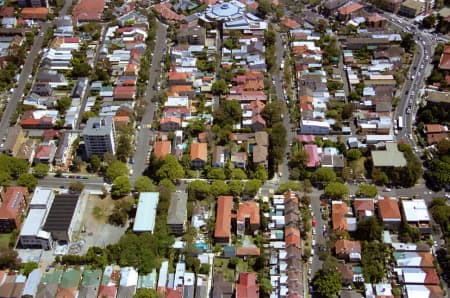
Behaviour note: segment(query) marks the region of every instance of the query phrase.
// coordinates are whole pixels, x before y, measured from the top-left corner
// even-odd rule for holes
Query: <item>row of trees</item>
[[[220,195],[247,196],[252,197],[256,195],[262,185],[262,181],[257,179],[253,179],[246,182],[239,180],[231,180],[227,183],[221,180],[214,180],[210,185],[208,182],[201,180],[196,180],[189,183],[188,188],[188,195],[190,201],[203,200],[219,196]]]

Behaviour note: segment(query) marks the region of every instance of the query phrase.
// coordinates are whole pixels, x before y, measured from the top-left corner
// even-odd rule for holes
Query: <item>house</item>
[[[159,202],[159,192],[141,192],[139,195],[139,199],[137,208],[135,221],[133,227],[133,232],[138,233],[145,232],[149,232],[153,233],[155,222],[158,202]]]
[[[367,22],[368,26],[374,28],[378,28],[382,29],[384,28],[387,21],[383,16],[377,13],[373,13],[367,17]]]
[[[53,124],[55,123],[56,119],[56,115],[51,115],[49,111],[48,110],[46,111],[41,110],[37,111],[26,111],[23,115],[20,121],[20,126],[25,129],[48,129],[53,128]],[[46,113],[49,112],[48,114]]]
[[[408,224],[413,225],[419,228],[420,232],[424,234],[430,234],[432,231],[430,221],[430,217],[427,205],[424,199],[414,199],[406,200],[406,199],[401,201],[404,217],[405,220]]]
[[[81,298],[97,297],[98,291],[101,281],[102,274],[102,270],[100,269],[85,269],[83,272],[81,285],[78,297]]]
[[[341,201],[333,201],[332,204],[332,224],[333,230],[348,230],[348,224],[346,218],[348,211],[348,207],[346,203]]]
[[[425,11],[424,3],[414,0],[405,0],[400,6],[399,12],[398,13],[407,17],[414,18]]]
[[[428,285],[439,285],[440,281],[439,276],[434,268],[427,269],[421,268],[393,268],[398,274],[401,283],[405,284]]]
[[[407,252],[396,252],[392,253],[397,267],[405,267],[428,268],[433,268],[434,266],[433,261],[434,263],[434,258],[430,252],[413,252],[415,251]]]
[[[57,149],[54,143],[50,143],[46,144],[39,144],[35,151],[34,162],[32,163],[36,164],[41,163],[52,164],[54,159],[55,154]]]
[[[354,18],[360,16],[363,10],[363,5],[360,4],[355,2],[351,2],[338,9],[338,16],[340,20],[345,21],[349,21],[349,20]]]
[[[214,237],[216,243],[220,244],[225,245],[229,244],[231,237],[231,213],[233,205],[233,196],[219,196],[217,202],[216,222],[215,226]]]
[[[22,18],[25,19],[31,19],[42,20],[46,20],[49,10],[47,7],[24,7],[26,8],[22,8],[21,13]]]
[[[263,165],[266,167],[268,166],[268,146],[256,145],[254,146],[253,147],[253,153],[252,155],[253,159],[253,163],[256,165],[262,164]]]
[[[40,282],[36,296],[37,297],[56,297],[56,296],[58,289],[59,283],[61,280],[63,274],[63,270],[57,269],[52,272],[45,273],[42,277]]]
[[[171,142],[169,141],[158,141],[154,143],[154,145],[153,154],[155,158],[160,159],[164,159],[167,155],[171,154]]]
[[[157,293],[160,294],[164,295],[166,291],[167,282],[168,276],[168,270],[169,262],[167,261],[163,261],[160,268],[159,273],[157,285]]]
[[[353,241],[345,239],[340,239],[335,242],[335,249],[336,255],[339,259],[343,259],[347,261],[354,262],[359,262],[361,259],[361,243],[358,241]]]
[[[401,221],[401,217],[400,210],[398,204],[398,200],[395,198],[385,197],[378,199],[378,214],[380,218],[384,228],[387,229],[396,231],[400,227]]]
[[[237,284],[236,285],[236,298],[258,298],[259,296],[259,286],[256,281],[256,273],[252,272],[240,272],[239,276],[239,280]]]
[[[191,164],[193,168],[200,168],[204,167],[207,161],[207,147],[208,147],[206,143],[192,143],[190,148]]]
[[[116,298],[119,280],[120,280],[120,266],[108,265],[104,269],[102,278],[98,293],[98,298]]]
[[[372,199],[359,199],[359,198],[354,200],[354,202],[353,207],[354,205],[355,212],[359,218],[367,217],[369,216],[373,216],[374,214],[375,209],[374,200]]]
[[[238,209],[236,217],[236,222],[237,234],[238,236],[249,235],[253,235],[259,229],[260,221],[259,205],[254,201],[249,201],[240,203]]]
[[[332,154],[334,155],[328,154],[322,154],[319,162],[321,167],[325,167],[332,168],[335,170],[341,170],[344,168],[345,164],[345,159],[343,155],[344,154]]]
[[[38,291],[38,287],[42,276],[42,270],[40,269],[34,269],[28,276],[27,280],[26,280],[22,295],[24,297],[28,296],[35,297]]]
[[[104,7],[105,9],[106,1],[104,0],[93,1],[87,0],[80,0],[74,7],[72,11],[72,16],[75,24],[82,22],[95,21],[100,21],[102,18]]]
[[[442,53],[440,59],[438,67],[443,70],[450,70],[450,45],[445,45]]]
[[[221,167],[221,168],[225,167],[225,165],[227,157],[227,152],[224,148],[223,146],[215,146],[212,153],[212,167]]]
[[[212,298],[232,298],[234,293],[234,283],[229,281],[225,281],[224,276],[222,272],[216,272],[218,271],[214,272],[213,281]]]
[[[171,197],[171,201],[168,212],[167,220],[167,224],[172,234],[178,237],[183,235],[185,231],[187,219],[187,197],[186,193],[173,193]]]
[[[424,131],[427,137],[427,144],[430,145],[438,143],[443,140],[448,138],[449,134],[447,126],[445,126],[438,124],[426,124],[424,128]]]
[[[233,152],[231,153],[231,157],[230,159],[232,164],[237,168],[245,169],[247,164],[247,153],[245,152]]]
[[[443,297],[444,297],[443,291],[441,287],[440,286],[430,285],[414,285],[408,284],[404,286],[406,293],[406,298],[422,297],[426,298]]]
[[[301,247],[301,242],[300,231],[298,228],[294,227],[289,227],[285,228],[285,233],[284,233],[286,249],[288,249],[292,246],[298,249],[302,248]],[[289,256],[289,251],[288,254]]]
[[[132,267],[124,267],[120,269],[120,278],[119,287],[117,295],[118,298],[132,298],[134,295],[136,291],[138,280],[138,272]]]
[[[374,167],[381,168],[385,168],[402,167],[406,166],[407,163],[405,158],[403,152],[399,151],[396,143],[390,142],[392,143],[386,143],[386,150],[372,150],[371,153]]]
[[[55,297],[59,298],[74,297],[72,298],[78,297],[78,287],[81,277],[81,272],[78,270],[72,268],[68,268],[63,272],[59,286]]]
[[[1,202],[0,209],[0,233],[9,233],[18,228],[19,228],[22,220],[22,217],[25,213],[27,207],[29,196],[28,191],[26,187],[12,186],[6,188],[2,188],[0,191]]]
[[[306,144],[305,146],[304,144],[304,149],[307,153],[308,155],[307,168],[316,168],[320,166],[320,158],[318,152],[318,146],[315,144]]]
[[[310,134],[315,135],[325,135],[329,134],[331,128],[329,123],[324,121],[310,120],[302,120],[300,125],[301,133],[306,135]]]
[[[160,125],[159,129],[162,131],[170,131],[179,130],[181,127],[182,121],[180,117],[176,117],[168,116],[169,117],[164,117],[160,120],[159,127]]]
[[[113,97],[115,101],[132,101],[135,99],[136,93],[136,86],[115,86],[114,89],[113,93]]]

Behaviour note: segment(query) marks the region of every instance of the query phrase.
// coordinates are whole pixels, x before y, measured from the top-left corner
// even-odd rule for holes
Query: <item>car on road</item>
[[[387,192],[391,192],[392,191],[391,188],[386,188],[382,191]]]
[[[312,234],[315,235],[316,235],[316,230],[314,229],[312,229]]]
[[[131,163],[129,164],[134,164],[135,162],[135,158],[132,156],[129,161]]]

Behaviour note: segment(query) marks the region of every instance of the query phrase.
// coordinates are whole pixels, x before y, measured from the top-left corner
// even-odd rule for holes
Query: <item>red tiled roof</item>
[[[446,48],[448,47],[450,50],[450,46],[446,46],[445,48],[444,46],[444,51],[441,56],[439,64],[439,68],[442,69],[446,70],[450,70],[450,53],[446,52],[445,49]]]
[[[304,144],[304,149],[308,154],[308,156],[307,167],[312,168],[320,166],[320,158],[318,153],[318,149],[317,145],[313,144],[306,144],[305,146]]]
[[[191,154],[190,152],[191,157],[191,161],[198,159],[205,161],[207,160],[207,144],[205,143],[192,143],[191,146]]]
[[[401,216],[398,204],[398,202],[396,199],[392,199],[388,197],[384,197],[384,199],[379,199],[378,202],[378,207],[380,214],[380,216],[382,220],[387,219],[401,219]]]
[[[332,206],[332,219],[333,229],[336,230],[347,230],[348,226],[347,221],[345,217],[348,211],[348,207],[346,203],[345,202],[342,202],[338,203],[333,203]]]
[[[113,285],[109,286],[105,285],[101,285],[99,288],[98,297],[105,298],[115,298],[117,293],[117,287]]]
[[[0,207],[0,219],[17,219],[21,211],[22,206],[21,201],[27,199],[28,195],[28,191],[26,187],[12,186],[7,188],[6,187],[6,191],[2,191],[1,194],[2,203]]]
[[[372,22],[374,23],[379,22],[387,19],[385,18],[379,14],[378,13],[374,13],[367,17],[368,22]]]
[[[233,203],[233,196],[219,196],[217,202],[217,207],[216,220],[214,236],[216,238],[227,238],[231,237],[231,214]]]
[[[437,133],[446,132],[445,127],[443,125],[437,124],[426,124],[425,127],[426,133]]]
[[[250,217],[250,224],[260,225],[260,217],[259,208],[258,204],[254,201],[248,201],[239,204],[237,215],[237,221],[243,222],[246,218]]]
[[[170,117],[165,117],[160,120],[160,125],[172,122],[174,122],[180,125],[181,125],[182,121],[181,118],[177,117],[172,117],[168,116]]]
[[[184,16],[179,14],[178,14],[172,10],[171,9],[172,6],[171,3],[167,2],[163,3],[159,3],[154,5],[153,7],[157,13],[158,12],[163,18],[170,20],[180,20],[184,19]]]
[[[0,10],[0,17],[10,17],[14,16],[14,8],[10,6],[3,6]]]
[[[256,274],[253,272],[241,272],[239,275],[239,282],[236,286],[236,298],[258,298],[259,296],[259,286],[256,282]]]
[[[291,29],[295,29],[299,27],[300,26],[298,22],[297,23],[294,19],[288,18],[283,18],[281,23],[286,27],[290,28]]]
[[[236,255],[239,256],[259,256],[260,254],[260,248],[256,247],[237,247],[236,250]]]
[[[437,273],[435,269],[422,269],[426,274],[426,276],[424,282],[426,284],[431,284],[438,285],[440,282],[439,275],[438,277]]]
[[[36,150],[35,153],[35,159],[47,158],[48,157],[51,155],[53,148],[51,145],[39,145]]]
[[[157,141],[156,143],[155,141],[154,149],[153,153],[156,158],[163,159],[168,155],[171,153],[171,142],[169,141]]]
[[[335,251],[337,255],[340,254],[360,253],[361,253],[361,243],[358,241],[354,241],[343,239],[341,240],[337,240],[335,244]]]
[[[168,288],[167,291],[166,296],[164,297],[169,298],[181,298],[183,297],[181,291],[182,290],[176,289],[172,289]]]
[[[136,87],[134,86],[115,86],[114,89],[114,97],[119,96],[127,96],[132,97],[134,94],[136,90]]]
[[[48,8],[44,7],[26,7],[22,9],[21,13],[23,18],[26,19],[45,19],[47,16],[49,11]]]
[[[81,20],[91,20],[93,21],[98,20],[96,21],[101,20],[106,2],[105,0],[80,0],[75,6],[72,11],[72,15],[76,21]]]
[[[339,14],[343,15],[347,15],[352,13],[364,7],[361,4],[357,3],[351,3],[339,9]]]
[[[373,211],[375,210],[374,201],[371,199],[356,199],[354,202],[354,207],[356,211]]]
[[[293,245],[298,248],[301,248],[301,240],[300,236],[294,235],[295,234],[290,234],[286,236],[285,237],[285,243],[286,247],[292,245]]]
[[[184,80],[184,81],[188,79],[188,73],[182,72],[180,72],[172,71],[168,73],[168,79],[169,81],[178,80]]]

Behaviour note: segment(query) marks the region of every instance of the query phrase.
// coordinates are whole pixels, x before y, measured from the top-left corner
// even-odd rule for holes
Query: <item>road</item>
[[[104,185],[104,181],[102,177],[99,177],[90,175],[88,179],[80,179],[72,178],[74,179],[66,178],[60,178],[50,175],[40,180],[39,181],[39,186],[43,187],[52,188],[63,188],[68,189],[71,184],[77,181],[79,181],[83,183],[86,189],[100,191]]]
[[[151,66],[149,72],[150,73],[147,88],[146,96],[147,102],[145,112],[141,121],[141,129],[137,132],[135,159],[135,163],[133,166],[133,174],[130,179],[133,183],[137,177],[141,177],[146,168],[146,160],[148,152],[150,149],[149,141],[153,135],[153,131],[146,126],[152,124],[155,111],[158,103],[153,103],[151,100],[155,92],[153,87],[159,78],[160,80],[160,71],[161,67],[160,65],[162,60],[164,47],[166,46],[167,30],[167,26],[159,21],[157,23],[158,28],[156,35],[155,48],[154,48]]]

